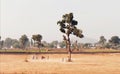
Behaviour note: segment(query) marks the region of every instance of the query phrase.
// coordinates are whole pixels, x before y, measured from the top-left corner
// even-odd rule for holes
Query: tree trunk
[[[39,48],[39,54],[41,51],[40,46]]]
[[[40,54],[41,50],[41,40],[38,44],[39,52]]]
[[[65,40],[66,48],[67,51],[68,47],[67,40]]]
[[[69,62],[73,61],[71,59],[71,46],[70,48],[71,45],[69,35],[68,36],[68,56],[69,54],[68,58],[68,62]]]
[[[69,50],[68,54],[69,54],[68,58],[68,62],[69,62],[73,61],[71,59],[71,52]]]

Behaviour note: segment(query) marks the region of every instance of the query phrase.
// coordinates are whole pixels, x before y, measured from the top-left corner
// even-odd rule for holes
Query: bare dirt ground
[[[67,54],[43,54],[37,55],[37,59],[32,60],[33,56],[33,55],[30,54],[28,55],[8,54],[0,54],[0,74],[120,74],[120,54],[72,54],[72,61],[74,62],[66,62]],[[42,56],[46,57],[42,60],[41,61],[41,56]],[[25,59],[29,60],[27,61],[29,62],[25,62]]]

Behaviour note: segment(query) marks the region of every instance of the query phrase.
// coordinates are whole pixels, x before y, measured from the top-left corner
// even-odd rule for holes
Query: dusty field
[[[0,74],[120,74],[120,54],[73,54],[72,57],[73,62],[65,62],[65,58],[67,58],[67,55],[65,54],[45,54],[37,55],[38,57],[38,59],[32,59],[33,55],[16,55],[4,54],[0,54]],[[46,58],[42,60],[40,60],[41,56],[45,56]],[[26,57],[29,61],[30,62],[25,62]]]

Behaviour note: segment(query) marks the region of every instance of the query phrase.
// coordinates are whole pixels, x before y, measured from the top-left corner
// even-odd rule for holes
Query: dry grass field
[[[37,55],[37,59],[33,59],[32,60],[33,56],[32,54],[26,54],[22,55],[18,54],[0,54],[0,74],[120,74],[120,54],[112,54],[108,53],[110,54],[72,54],[72,62],[66,62],[67,54],[41,54]],[[42,56],[46,57],[43,59],[41,59],[41,55]],[[29,62],[25,62],[26,58],[28,61]]]

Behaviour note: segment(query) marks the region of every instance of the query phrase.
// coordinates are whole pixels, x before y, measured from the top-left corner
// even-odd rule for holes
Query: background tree
[[[19,38],[20,45],[21,43],[21,48],[24,49],[25,49],[27,44],[29,40],[27,36],[26,35],[22,35],[20,39]]]
[[[55,48],[53,43],[51,42],[52,43],[48,43],[48,47],[51,48]]]
[[[88,49],[93,45],[90,43],[84,43],[83,47],[86,49]]]
[[[18,40],[16,39],[12,39],[12,47],[15,48],[20,48],[20,45]]]
[[[1,44],[0,49],[2,49],[4,44],[4,40],[2,40],[0,44]]]
[[[31,48],[33,45],[33,40],[31,39],[30,44]]]
[[[4,42],[5,41],[1,40],[1,35],[0,37],[0,49],[4,48],[3,47]]]
[[[38,48],[40,49],[40,46],[42,46],[41,39],[42,41],[42,35],[38,34],[36,35],[32,35],[32,39],[34,40],[34,47],[36,42]]]
[[[61,41],[60,43],[59,41],[59,44],[61,48],[65,48],[66,46],[66,45],[65,41]]]
[[[13,47],[12,46],[12,39],[10,38],[6,38],[4,42],[4,47],[9,48]]]
[[[53,48],[57,48],[58,43],[60,43],[56,40],[51,42],[51,46],[53,46]]]
[[[2,42],[4,46],[4,47],[9,49],[10,48],[20,48],[20,44],[18,40],[17,39],[7,38],[6,37],[5,41]]]
[[[62,20],[61,20],[56,23],[60,25],[60,31],[66,35],[63,35],[64,39],[65,41],[66,39],[66,43],[68,50],[68,55],[69,53],[68,61],[71,61],[71,51],[72,53],[70,46],[71,46],[70,35],[71,34],[72,34],[78,37],[82,38],[83,37],[82,30],[79,29],[75,26],[79,23],[77,21],[73,19],[74,17],[73,18],[73,13],[68,13],[70,14],[66,14],[62,16]]]
[[[118,45],[119,47],[120,43],[120,38],[117,36],[112,36],[110,40],[109,41],[110,44],[112,48],[117,48]]]
[[[104,36],[100,36],[100,39],[98,43],[99,43],[101,48],[104,48],[106,44],[106,40]]]
[[[78,44],[77,40],[72,44],[74,45],[72,45],[74,49],[72,50],[76,50],[79,51]]]
[[[17,40],[12,44],[13,48],[20,48],[20,44],[18,40]]]
[[[0,37],[0,50],[1,48],[1,35]]]
[[[112,36],[110,40],[108,41],[111,43],[115,45],[119,44],[120,42],[120,38],[117,36]]]
[[[43,43],[44,47],[49,48],[49,43],[45,42],[47,41],[42,41],[42,45]]]

